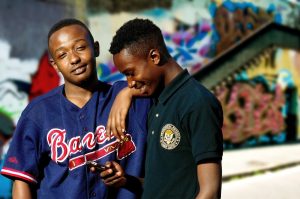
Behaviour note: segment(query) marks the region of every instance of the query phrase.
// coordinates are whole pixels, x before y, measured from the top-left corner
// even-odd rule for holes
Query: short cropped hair
[[[117,30],[115,35],[113,38],[109,51],[114,55],[118,53],[125,48],[128,49],[131,54],[146,57],[151,49],[157,48],[164,57],[170,57],[170,55],[165,44],[162,33],[159,27],[156,26],[153,22],[148,19],[142,19],[136,18],[125,23]]]
[[[94,39],[89,29],[84,23],[77,19],[71,18],[66,18],[68,19],[63,19],[54,24],[50,30],[49,29],[48,36],[48,46],[49,44],[49,40],[52,34],[57,31],[64,27],[72,25],[78,25],[83,27],[87,31],[92,43],[94,43]]]

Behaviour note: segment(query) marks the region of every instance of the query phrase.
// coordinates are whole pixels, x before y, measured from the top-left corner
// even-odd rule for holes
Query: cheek
[[[67,57],[63,58],[65,59],[58,59],[56,62],[59,67],[60,68],[64,68],[68,66],[68,64],[69,60],[68,62],[69,58]]]
[[[84,53],[86,54],[83,54],[80,56],[81,60],[81,62],[93,62],[94,57],[90,54],[88,53]]]
[[[153,80],[153,78],[147,82],[146,83],[150,92],[153,93],[156,89],[159,83],[158,82],[155,78]]]
[[[153,73],[151,74],[150,72],[148,78],[151,83],[152,84],[156,84],[154,85],[158,84],[159,80],[159,76],[155,73]]]

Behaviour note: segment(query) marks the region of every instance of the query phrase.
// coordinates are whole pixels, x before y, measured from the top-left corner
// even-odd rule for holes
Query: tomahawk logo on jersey
[[[18,179],[32,183],[37,184],[37,194],[38,198],[85,198],[91,194],[99,198],[105,198],[107,195],[107,189],[96,174],[90,172],[86,165],[86,161],[97,161],[103,164],[109,160],[115,160],[120,162],[126,173],[136,176],[143,176],[144,156],[145,152],[147,112],[150,106],[150,100],[141,98],[134,101],[128,113],[126,142],[120,143],[113,137],[109,140],[106,135],[105,127],[111,107],[115,97],[121,89],[128,84],[125,82],[117,82],[112,86],[103,83],[99,83],[99,90],[93,94],[92,98],[88,101],[84,107],[80,108],[73,104],[64,97],[63,92],[63,86],[58,87],[49,93],[34,100],[27,106],[19,120],[3,169],[1,170],[1,174],[13,179]],[[125,190],[120,190],[119,198],[133,198],[131,193]],[[66,192],[63,187],[77,187]],[[58,182],[61,186],[56,186]]]

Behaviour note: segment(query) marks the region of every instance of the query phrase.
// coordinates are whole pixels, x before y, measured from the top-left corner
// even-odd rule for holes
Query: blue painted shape
[[[281,132],[280,134],[273,136],[272,140],[277,143],[282,143],[286,141],[286,132]]]
[[[208,7],[208,8],[210,15],[214,18],[216,14],[217,6],[215,2],[211,3]]]
[[[236,10],[236,4],[235,4],[229,0],[227,0],[223,2],[222,6],[228,10],[228,11],[233,12]]]
[[[265,135],[260,136],[258,137],[258,141],[261,143],[270,143],[271,140],[269,136]]]

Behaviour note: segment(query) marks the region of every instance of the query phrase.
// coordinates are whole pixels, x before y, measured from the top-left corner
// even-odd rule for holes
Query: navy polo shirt
[[[223,146],[222,129],[223,118],[221,105],[214,95],[188,74],[187,70],[184,70],[164,89],[153,105],[148,115],[148,136],[147,141],[146,172],[143,197],[144,199],[175,198],[186,199],[191,198],[195,198],[199,191],[197,172],[197,165],[201,160],[211,159],[222,160]]]

